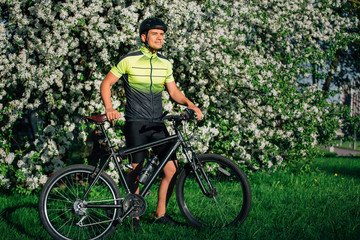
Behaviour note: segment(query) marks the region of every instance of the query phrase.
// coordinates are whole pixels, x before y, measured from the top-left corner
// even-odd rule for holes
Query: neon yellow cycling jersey
[[[170,82],[174,81],[172,66],[169,60],[160,54],[156,53],[152,54],[145,46],[138,51],[125,55],[110,71],[116,76],[124,80],[126,98],[127,98],[125,110],[125,114],[126,120],[131,121],[142,120],[157,121],[162,114],[162,92],[164,89],[164,84]]]

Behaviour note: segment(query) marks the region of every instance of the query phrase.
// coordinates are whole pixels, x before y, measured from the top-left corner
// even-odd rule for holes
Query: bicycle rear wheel
[[[222,156],[214,154],[206,154],[197,156],[203,166],[199,168],[203,168],[211,183],[215,190],[213,196],[207,196],[203,194],[196,179],[193,169],[189,163],[181,172],[177,184],[176,196],[179,207],[184,217],[194,226],[199,228],[206,227],[217,228],[229,226],[241,223],[246,219],[250,210],[251,202],[251,191],[249,183],[243,171],[233,162]],[[199,169],[196,171],[200,176],[203,183],[207,186]]]
[[[84,203],[81,199],[93,180],[92,175],[95,169],[94,167],[86,165],[73,165],[62,169],[54,174],[45,185],[41,193],[39,200],[39,212],[40,218],[47,232],[55,239],[93,239],[104,238],[112,233],[116,228],[114,221],[119,215],[121,209],[115,208],[86,208],[86,204],[98,205],[97,204],[115,205],[120,203],[120,192],[116,184],[107,174],[103,173],[91,189]]]

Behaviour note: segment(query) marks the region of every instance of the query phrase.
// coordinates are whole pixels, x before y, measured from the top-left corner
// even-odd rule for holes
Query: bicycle
[[[132,148],[123,147],[116,151],[112,145],[104,126],[106,115],[88,116],[84,117],[88,122],[96,124],[100,128],[109,151],[106,161],[101,167],[77,164],[68,166],[54,173],[48,180],[42,190],[39,201],[39,213],[42,224],[48,233],[55,239],[92,239],[105,238],[113,233],[116,229],[117,225],[122,223],[127,216],[133,218],[142,216],[146,210],[147,205],[145,199],[151,187],[167,162],[175,151],[181,146],[187,162],[181,170],[176,183],[176,199],[181,212],[191,225],[198,228],[211,227],[219,228],[243,223],[249,214],[251,203],[251,191],[249,183],[244,173],[238,165],[223,156],[212,154],[205,154],[197,155],[194,149],[185,138],[180,129],[183,121],[191,120],[194,116],[194,111],[188,109],[181,115],[163,115],[161,119],[171,121],[175,134],[160,140]],[[125,162],[125,158],[135,152],[144,150],[169,142],[173,143],[164,158],[159,161],[152,174],[148,174],[148,179],[143,181],[143,186],[138,194],[132,194],[125,179],[125,170],[133,167]],[[105,171],[111,160],[114,163],[119,174],[120,183],[125,189],[125,196],[121,197],[119,188],[114,181]],[[145,164],[144,169],[150,164]],[[150,163],[153,160],[146,160]]]

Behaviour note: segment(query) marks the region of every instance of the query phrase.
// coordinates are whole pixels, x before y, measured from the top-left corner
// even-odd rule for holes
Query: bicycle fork
[[[190,147],[184,146],[183,149],[184,149],[184,153],[189,162],[190,165],[194,172],[197,181],[204,195],[210,198],[216,197],[218,193],[216,189],[212,184],[209,179],[206,172],[205,172],[203,163],[197,158],[194,148],[192,146]],[[188,151],[190,151],[192,156],[190,157],[188,153]]]

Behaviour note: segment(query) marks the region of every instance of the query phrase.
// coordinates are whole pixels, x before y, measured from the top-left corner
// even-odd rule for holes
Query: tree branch
[[[351,3],[359,4],[360,6],[360,1],[354,0],[348,0],[348,2],[353,2]]]

